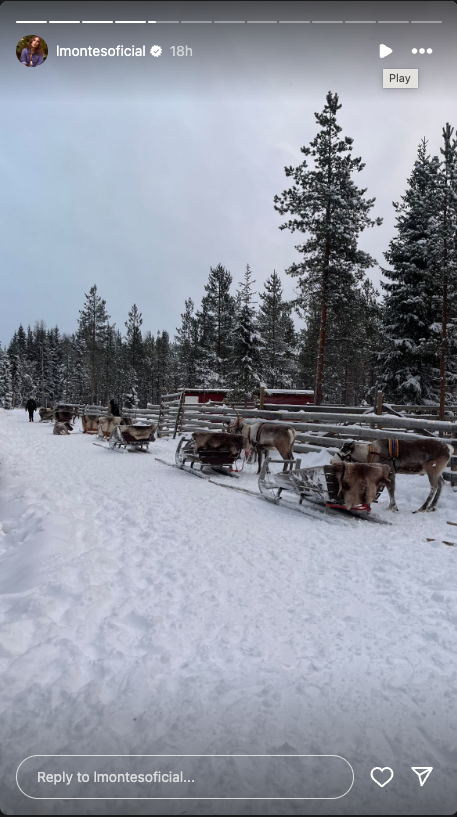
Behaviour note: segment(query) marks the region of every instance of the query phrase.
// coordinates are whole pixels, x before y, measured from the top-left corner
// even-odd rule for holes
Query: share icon
[[[431,773],[434,767],[411,767],[412,771],[418,776],[421,788],[423,786]]]

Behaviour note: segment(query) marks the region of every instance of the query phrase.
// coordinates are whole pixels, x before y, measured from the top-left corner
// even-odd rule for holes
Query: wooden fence
[[[399,416],[396,406],[385,407],[387,411],[394,409],[395,413],[374,414],[372,409],[363,409],[356,413],[344,407],[336,407],[340,411],[329,412],[327,407],[314,407],[308,412],[309,405],[298,411],[288,406],[287,410],[255,409],[247,409],[235,406],[236,410],[240,416],[246,419],[259,419],[265,422],[284,422],[291,425],[296,431],[294,453],[310,453],[325,448],[332,454],[337,452],[349,438],[368,442],[373,439],[394,438],[401,440],[422,439],[426,436],[431,436],[453,445],[456,455],[451,458],[450,469],[443,474],[453,485],[457,485],[457,418],[441,421],[428,418],[411,416]],[[175,409],[175,422],[169,421],[170,437],[173,426],[173,438],[179,433],[189,433],[199,430],[220,431],[227,422],[237,418],[234,409],[225,405],[205,404],[195,404],[187,405],[183,403],[180,407]]]
[[[157,437],[170,438],[200,430],[219,431],[238,416],[248,419],[290,424],[296,431],[294,450],[296,454],[316,452],[325,447],[332,454],[337,452],[347,440],[352,439],[368,442],[373,439],[394,438],[401,440],[421,439],[431,436],[453,445],[455,454],[451,459],[450,468],[443,474],[453,485],[457,485],[457,406],[446,407],[450,415],[445,421],[435,419],[439,410],[439,406],[405,406],[385,404],[378,404],[378,414],[370,407],[319,406],[282,406],[265,404],[265,408],[246,408],[240,405],[230,406],[218,403],[186,404],[183,391],[162,396],[160,405],[149,405],[145,408],[123,409],[123,414],[136,420],[150,421],[158,424]],[[106,413],[106,406],[80,406],[80,413],[89,412]]]

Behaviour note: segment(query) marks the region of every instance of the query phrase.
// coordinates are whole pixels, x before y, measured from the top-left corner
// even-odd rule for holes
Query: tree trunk
[[[327,236],[326,243],[324,261],[324,267],[322,275],[322,293],[320,325],[318,348],[316,379],[315,397],[314,401],[316,405],[321,405],[322,401],[322,390],[324,371],[324,356],[326,333],[327,311],[328,264],[329,266],[330,244],[329,238]]]
[[[348,379],[348,360],[347,355],[345,360],[344,375],[344,382],[342,400],[342,404],[347,406]]]
[[[439,419],[444,421],[446,383],[446,362],[447,340],[447,309],[448,287],[448,255],[447,232],[448,227],[447,190],[446,195],[443,218],[445,231],[443,253],[443,289],[442,312],[441,342],[440,357],[440,398]]]
[[[446,358],[447,336],[447,271],[445,268],[445,276],[443,290],[442,315],[441,341],[440,360],[440,398],[439,419],[444,421],[446,384]]]

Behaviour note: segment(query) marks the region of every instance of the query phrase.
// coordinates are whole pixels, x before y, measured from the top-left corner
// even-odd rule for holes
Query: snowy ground
[[[157,462],[155,456],[174,462],[175,441],[155,441],[150,454],[114,452],[92,445],[94,438],[75,431],[70,437],[55,437],[49,424],[28,423],[25,411],[0,412],[0,808],[5,814],[140,813],[340,814],[349,813],[452,813],[456,811],[457,713],[456,567],[457,529],[457,497],[446,484],[437,513],[411,515],[427,495],[426,477],[398,477],[398,516],[388,513],[383,495],[376,511],[394,523],[389,527],[346,518],[314,520],[255,498],[221,488]],[[15,786],[16,767],[26,756],[39,753],[210,754],[281,752],[286,743],[300,754],[339,754],[354,766],[356,784],[344,799],[332,801],[144,801],[38,801],[26,799]],[[369,779],[372,766],[391,766],[396,776],[382,790]],[[410,766],[434,766],[434,771],[422,789]],[[256,490],[256,476],[245,470],[236,484]],[[301,458],[304,465],[318,463],[314,455]]]

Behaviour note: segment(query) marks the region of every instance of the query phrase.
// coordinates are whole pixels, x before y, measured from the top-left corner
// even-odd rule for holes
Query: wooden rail
[[[269,405],[265,403],[264,409],[236,405],[235,409],[230,405],[215,403],[198,404],[185,402],[183,391],[163,396],[160,406],[150,405],[146,408],[124,409],[123,414],[134,419],[150,420],[158,423],[158,437],[168,437],[200,430],[219,431],[238,416],[251,420],[258,419],[268,423],[289,423],[296,432],[294,451],[298,453],[316,452],[325,447],[332,454],[339,450],[348,439],[367,441],[394,437],[400,440],[424,439],[424,435],[452,444],[456,453],[451,459],[449,469],[443,476],[457,486],[457,406],[448,406],[447,410],[456,414],[455,421],[453,417],[442,421],[434,419],[432,412],[438,413],[439,406],[411,406],[383,404],[378,394],[376,410],[384,413],[375,413],[371,407],[313,406]],[[80,413],[87,412],[106,413],[106,406],[87,406],[80,406]]]

